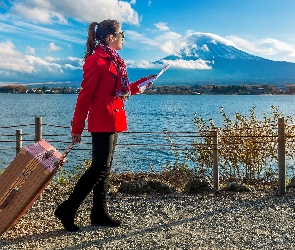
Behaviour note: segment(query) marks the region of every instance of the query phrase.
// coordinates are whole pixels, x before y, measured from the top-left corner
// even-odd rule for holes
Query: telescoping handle
[[[55,164],[54,173],[56,173],[64,164],[66,160],[66,158],[69,153],[73,148],[75,146],[76,142],[72,141],[71,143],[64,152],[60,158]]]

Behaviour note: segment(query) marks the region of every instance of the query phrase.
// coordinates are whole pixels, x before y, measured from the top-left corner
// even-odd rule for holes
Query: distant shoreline
[[[178,95],[295,95],[295,85],[283,85],[279,86],[269,85],[213,85],[178,86],[153,86],[146,90],[145,90],[144,94],[153,95],[165,94]],[[13,94],[78,94],[82,88],[66,87],[53,87],[53,88],[44,86],[39,88],[30,88],[26,86],[20,85],[8,85],[0,87],[0,93]]]

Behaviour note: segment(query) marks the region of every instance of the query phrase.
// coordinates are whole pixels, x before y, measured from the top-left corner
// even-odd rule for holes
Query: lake
[[[290,115],[295,118],[295,96],[281,96],[217,95],[137,95],[131,97],[126,103],[129,128],[128,133],[120,133],[113,166],[113,171],[148,171],[151,165],[157,172],[164,166],[174,161],[173,153],[169,148],[162,132],[166,130],[173,132],[182,132],[195,131],[193,120],[195,113],[206,120],[212,118],[216,125],[224,123],[219,108],[223,106],[228,116],[233,117],[236,111],[243,115],[249,115],[249,110],[255,105],[255,112],[257,116],[272,114],[271,104],[277,106],[284,116]],[[30,144],[34,138],[34,125],[35,117],[42,117],[43,127],[43,138],[47,140],[61,152],[67,147],[70,141],[70,130],[69,126],[72,116],[77,96],[73,94],[54,95],[22,94],[0,94],[1,111],[0,116],[0,140],[5,142],[0,142],[0,169],[6,168],[15,156],[15,142],[7,142],[15,139],[15,129],[22,129],[23,135],[23,146]],[[69,154],[65,168],[70,168],[82,163],[84,159],[89,159],[91,155],[89,140],[89,133],[84,131],[83,144],[76,145],[74,150]],[[189,144],[193,139],[187,138],[181,141]],[[22,125],[17,127],[9,126]],[[2,128],[7,126],[11,128]]]

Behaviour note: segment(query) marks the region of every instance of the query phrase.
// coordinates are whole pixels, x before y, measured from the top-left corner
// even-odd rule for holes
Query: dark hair
[[[101,23],[93,22],[89,25],[88,32],[88,38],[86,44],[86,52],[84,58],[85,59],[92,54],[93,51],[98,43],[101,43],[106,44],[106,40],[108,35],[112,34],[113,36],[119,30],[120,24],[118,21],[114,20],[108,20],[110,19],[99,22]]]

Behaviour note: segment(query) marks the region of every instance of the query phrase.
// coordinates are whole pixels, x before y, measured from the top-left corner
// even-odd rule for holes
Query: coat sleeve
[[[77,134],[82,134],[85,126],[85,121],[87,117],[93,98],[94,93],[99,80],[99,69],[97,59],[95,56],[90,56],[86,61],[83,67],[83,79],[81,85],[82,88],[77,98],[76,104],[74,112],[73,119],[71,123],[72,129],[72,133]]]

